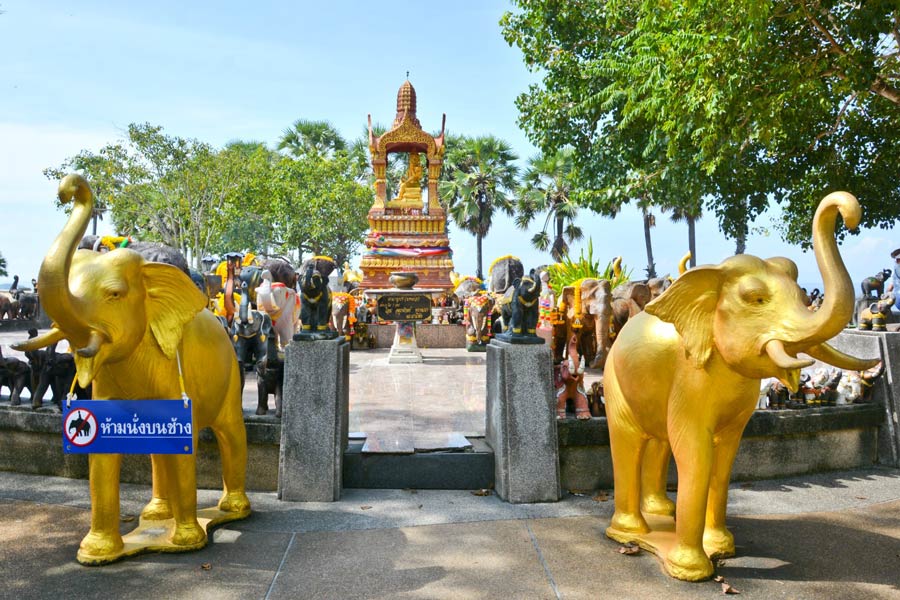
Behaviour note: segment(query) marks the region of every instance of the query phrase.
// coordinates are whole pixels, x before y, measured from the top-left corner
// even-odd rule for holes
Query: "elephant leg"
[[[665,558],[666,570],[675,578],[690,581],[697,581],[709,578],[714,572],[713,565],[703,548],[703,536],[713,457],[713,441],[711,435],[700,422],[692,426],[685,426],[689,416],[676,412],[670,414],[669,436],[676,463],[679,467],[679,481],[676,505],[676,544]]]
[[[158,465],[162,467],[161,471],[175,523],[175,527],[170,540],[173,545],[184,547],[202,547],[206,542],[206,533],[197,520],[196,467],[195,455],[157,455]]]
[[[733,534],[726,528],[726,515],[728,488],[733,464],[739,445],[743,429],[743,425],[722,434],[715,453],[707,504],[705,526],[703,537],[703,548],[711,558],[721,558],[733,556],[735,551]]]
[[[653,438],[648,441],[641,472],[642,482],[641,487],[642,491],[641,510],[645,513],[671,516],[675,515],[675,504],[666,496],[666,487],[669,461],[671,456],[671,450],[667,440]]]
[[[151,455],[152,477],[152,499],[144,508],[141,513],[141,518],[147,520],[152,520],[156,521],[169,519],[173,517],[172,510],[168,499],[170,494],[166,488],[165,469],[161,455]]]
[[[89,471],[91,506],[91,525],[89,533],[81,541],[78,555],[79,559],[93,560],[106,558],[115,555],[123,549],[123,542],[119,531],[120,515],[119,478],[122,458],[121,454],[89,454]]]
[[[247,455],[246,433],[240,401],[231,396],[237,393],[233,385],[237,382],[233,382],[226,395],[226,408],[212,427],[217,440],[222,461],[222,467],[224,490],[218,505],[219,510],[227,512],[250,512],[250,503],[245,492],[245,486]]]
[[[258,403],[256,411],[256,415],[265,415],[268,411],[268,380],[271,376],[270,370],[260,365],[257,365],[257,381]]]
[[[640,468],[646,440],[626,404],[614,373],[611,371],[605,374],[605,387],[611,451],[614,475],[614,491],[615,512],[612,518],[610,529],[630,534],[648,533],[650,530],[640,511]],[[622,541],[632,541],[628,539],[613,538]]]

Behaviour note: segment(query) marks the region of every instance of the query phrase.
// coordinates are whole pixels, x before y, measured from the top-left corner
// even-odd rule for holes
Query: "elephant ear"
[[[147,262],[143,265],[142,272],[147,293],[147,316],[153,336],[167,358],[173,358],[182,337],[184,326],[192,320],[207,304],[207,299],[182,271],[168,264]]]
[[[718,266],[700,266],[689,270],[682,275],[662,294],[646,305],[645,311],[663,321],[671,323],[683,340],[686,354],[698,368],[702,368],[709,359],[714,343],[713,324],[720,291],[724,278],[723,270]]]

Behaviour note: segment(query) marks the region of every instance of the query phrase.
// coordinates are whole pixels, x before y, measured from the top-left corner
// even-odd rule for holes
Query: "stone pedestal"
[[[874,383],[872,394],[872,402],[880,402],[884,410],[884,420],[878,434],[878,462],[900,468],[900,332],[875,332],[846,329],[828,343],[844,353],[863,358],[874,357],[880,355],[884,365],[884,373]]]
[[[416,341],[416,322],[397,322],[393,341],[388,361],[391,364],[422,363],[423,358]]]
[[[527,345],[511,344],[493,339],[487,349],[486,440],[495,453],[495,488],[499,497],[511,503],[551,502],[560,500],[559,455],[552,377],[551,349],[546,345]]]
[[[334,340],[308,341],[294,341],[285,349],[283,407],[278,486],[278,498],[284,501],[338,501],[341,495],[343,454],[348,445],[349,369],[349,345],[342,337]]]

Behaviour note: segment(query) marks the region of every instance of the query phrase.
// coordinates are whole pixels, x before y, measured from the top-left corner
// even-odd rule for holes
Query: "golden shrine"
[[[397,97],[397,112],[390,130],[377,138],[372,131],[372,120],[369,114],[369,147],[375,179],[376,200],[367,215],[370,229],[365,241],[366,251],[359,266],[363,274],[360,289],[391,288],[390,273],[404,271],[417,273],[420,287],[453,290],[450,273],[453,269],[452,255],[446,228],[446,215],[439,201],[438,188],[444,153],[444,128],[447,115],[443,116],[440,134],[436,138],[423,130],[416,115],[416,91],[407,79],[400,87]],[[387,164],[390,153],[408,153],[408,167],[399,184],[396,197],[388,198]],[[423,197],[423,181],[428,195]]]

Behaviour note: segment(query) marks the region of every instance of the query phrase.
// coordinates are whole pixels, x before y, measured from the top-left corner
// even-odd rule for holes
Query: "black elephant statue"
[[[28,363],[17,358],[13,357],[4,357],[0,348],[0,388],[5,387],[9,388],[10,392],[9,396],[11,405],[16,406],[21,404],[21,392],[27,387],[31,393],[31,369]]]
[[[539,306],[538,302],[541,290],[541,282],[533,268],[528,275],[514,281],[511,290],[509,301],[502,309],[506,314],[504,321],[509,323],[508,328],[497,338],[513,343],[524,343],[543,344],[544,340],[536,335],[536,331],[539,315]]]
[[[283,357],[279,352],[277,335],[269,335],[266,340],[267,350],[265,363],[257,363],[257,376],[258,406],[255,414],[263,415],[268,413],[268,395],[274,395],[275,403],[275,416],[279,418],[282,416],[282,407],[284,372],[284,362]]]
[[[16,293],[16,298],[18,302],[18,316],[22,319],[34,319],[37,317],[38,305],[38,295],[25,290],[21,290]]]
[[[268,351],[267,339],[274,337],[270,316],[265,313],[250,309],[250,301],[246,282],[241,283],[241,300],[236,317],[232,321],[230,332],[240,368],[242,392],[245,384],[245,372],[254,367],[258,373],[261,368],[264,372]]]
[[[25,353],[31,367],[31,385],[32,409],[41,408],[46,390],[51,389],[51,401],[61,410],[63,400],[71,388],[76,372],[73,354],[67,353],[60,353],[56,351],[56,344],[52,344],[45,349],[32,350]],[[74,388],[75,395],[80,399],[91,399],[91,386],[84,388],[76,384]],[[37,337],[37,329],[30,329],[28,333],[30,338]]]
[[[879,299],[884,293],[885,282],[891,277],[892,273],[890,269],[884,269],[872,277],[868,277],[862,280],[861,285],[862,295],[867,298]]]
[[[301,276],[300,283],[301,305],[300,319],[302,323],[301,331],[293,336],[293,340],[306,340],[335,339],[338,333],[328,328],[332,312],[331,294],[328,284],[329,276],[335,267],[334,261],[326,257],[313,257],[303,263],[300,270]]]

